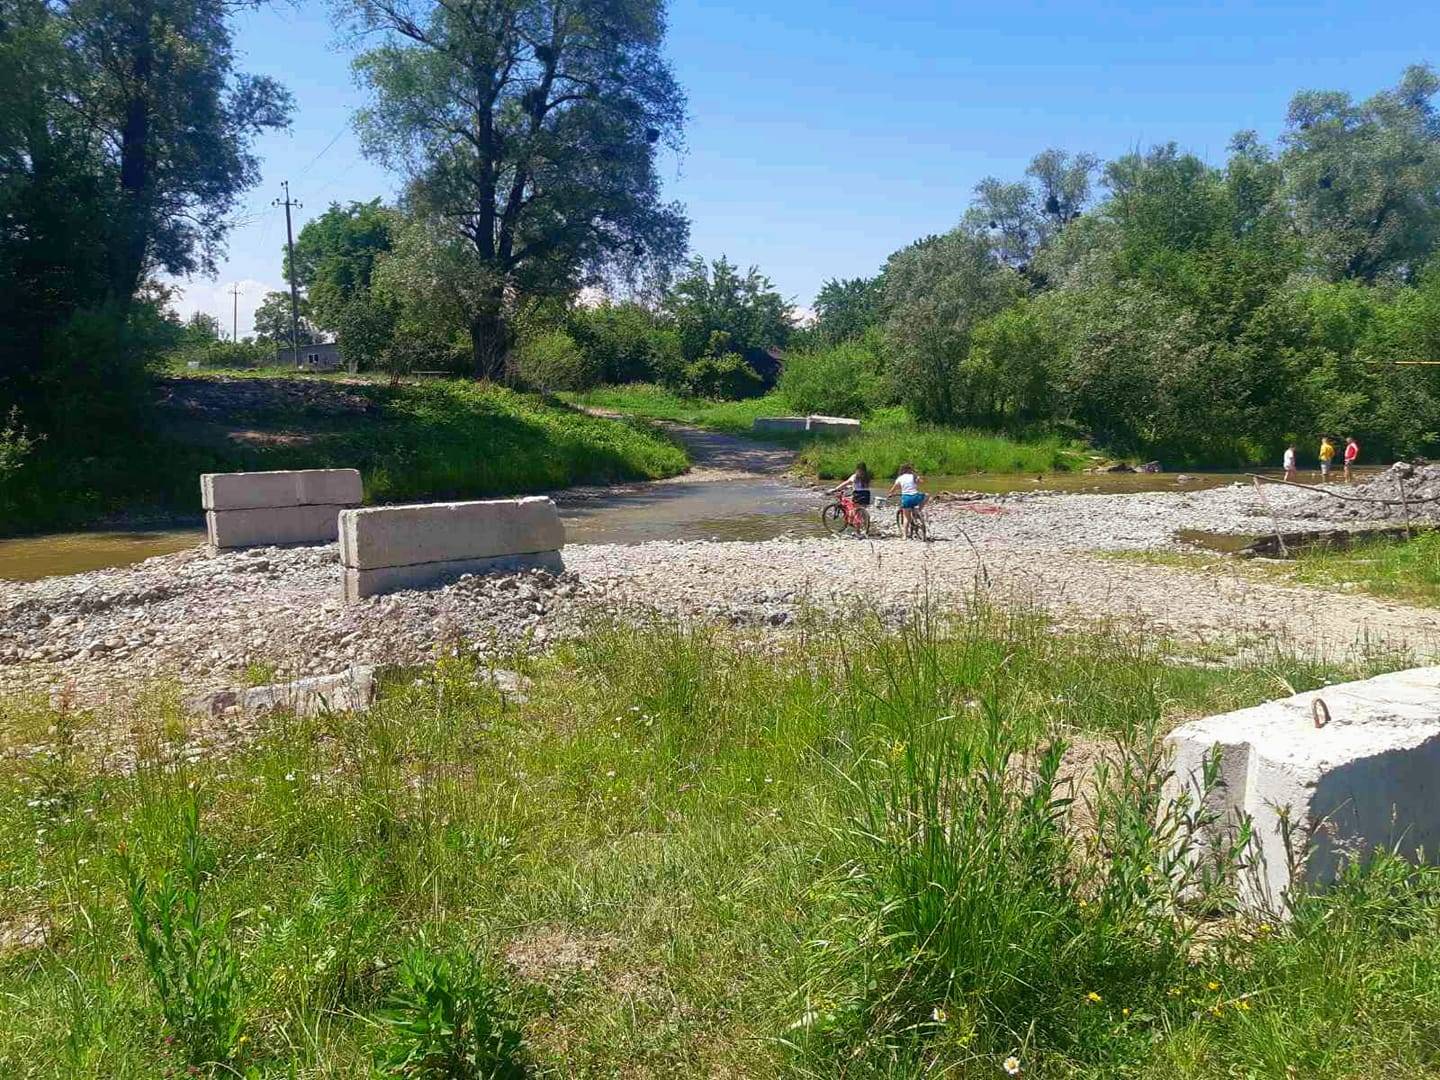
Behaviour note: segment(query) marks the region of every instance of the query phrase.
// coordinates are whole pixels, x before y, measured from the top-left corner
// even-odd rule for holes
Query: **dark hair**
[[[914,465],[907,462],[900,467],[899,474],[910,473],[915,473]]]
[[[858,484],[862,486],[867,486],[872,477],[864,462],[859,462],[854,471],[854,477]]]

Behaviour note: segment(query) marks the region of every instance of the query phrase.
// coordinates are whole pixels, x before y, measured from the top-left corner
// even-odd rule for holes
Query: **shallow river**
[[[784,536],[821,536],[819,511],[828,500],[819,493],[771,479],[708,482],[659,482],[634,491],[588,495],[569,493],[557,497],[569,542],[580,544],[623,544],[662,540],[766,540]],[[130,564],[204,543],[204,529],[95,531],[0,539],[0,580],[23,581]],[[970,490],[998,494],[1017,491],[1051,491],[1105,494],[1206,489],[1245,480],[1244,473],[1186,473],[1047,474],[1041,477],[1010,474],[978,474],[926,477],[925,487],[932,492]],[[1181,474],[1193,478],[1182,484],[1176,478]],[[1317,479],[1302,472],[1302,483]]]

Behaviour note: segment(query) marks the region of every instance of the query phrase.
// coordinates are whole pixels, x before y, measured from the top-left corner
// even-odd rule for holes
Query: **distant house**
[[[301,345],[298,350],[287,347],[277,349],[277,366],[292,367],[304,371],[338,371],[345,365],[337,342]]]

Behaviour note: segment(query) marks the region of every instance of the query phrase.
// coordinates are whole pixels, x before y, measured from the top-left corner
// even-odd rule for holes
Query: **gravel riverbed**
[[[353,663],[408,663],[429,659],[458,640],[496,656],[573,632],[593,615],[651,611],[674,617],[783,628],[805,606],[834,611],[857,605],[896,619],[921,602],[953,607],[981,595],[1001,602],[1039,605],[1069,624],[1113,618],[1156,632],[1233,648],[1276,635],[1288,646],[1328,655],[1393,646],[1433,656],[1439,623],[1431,611],[1359,596],[1270,583],[1230,568],[1199,571],[1100,558],[1097,552],[1176,549],[1178,529],[1240,534],[1325,527],[1333,516],[1313,493],[1272,487],[1262,508],[1252,487],[1238,485],[1205,491],[1127,495],[1017,495],[931,507],[933,543],[823,538],[735,542],[663,541],[632,545],[597,544],[566,547],[564,575],[533,573],[467,577],[441,589],[399,593],[343,606],[335,545],[216,554],[201,548],[150,559],[138,565],[22,584],[0,583],[0,694],[66,691],[85,704],[122,700],[143,685],[177,681],[188,693],[237,685],[252,664],[283,678],[334,671]]]

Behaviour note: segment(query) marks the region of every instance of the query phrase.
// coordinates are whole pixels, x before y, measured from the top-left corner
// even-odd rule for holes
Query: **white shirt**
[[[899,486],[901,495],[912,495],[918,493],[918,485],[916,476],[913,473],[907,472],[899,475],[896,480],[896,484]]]
[[[1287,448],[1284,454],[1283,463],[1285,469],[1294,469],[1296,459],[1295,450]]]

